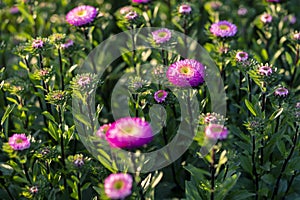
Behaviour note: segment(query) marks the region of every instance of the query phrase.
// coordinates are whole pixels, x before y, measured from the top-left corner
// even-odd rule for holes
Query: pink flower
[[[166,98],[168,94],[169,93],[164,90],[159,90],[155,92],[154,97],[154,99],[159,103],[163,103],[161,102],[165,101]]]
[[[287,89],[284,87],[280,87],[276,89],[274,93],[275,96],[284,97],[286,97],[289,93],[288,89]]]
[[[135,11],[132,11],[128,12],[125,16],[126,19],[130,21],[133,20],[135,20],[138,16],[138,15]]]
[[[152,31],[153,40],[156,42],[154,43],[160,44],[168,42],[171,38],[171,31],[169,29],[163,28],[158,30],[157,30],[153,32]]]
[[[29,148],[30,146],[30,142],[28,138],[27,138],[25,134],[16,134],[12,135],[9,139],[9,142],[8,142],[10,146],[11,146],[13,150],[24,150]]]
[[[293,39],[296,40],[300,40],[300,32],[295,32],[293,35]]]
[[[183,4],[179,6],[179,8],[178,12],[181,14],[190,14],[192,10],[191,6],[187,4]]]
[[[247,8],[246,8],[243,7],[239,8],[237,12],[239,16],[243,16],[247,14],[248,12]]]
[[[218,139],[226,139],[228,134],[228,130],[225,126],[217,124],[209,124],[205,129],[205,134],[207,138],[208,136],[208,138],[217,140]]]
[[[83,26],[93,22],[96,17],[98,13],[97,9],[95,7],[87,5],[83,5],[75,8],[68,12],[66,16],[66,21],[70,24],[76,26]]]
[[[103,139],[105,138],[105,135],[107,131],[111,126],[110,122],[109,124],[105,124],[103,125],[97,130],[96,135]]]
[[[16,6],[12,6],[10,9],[10,13],[12,14],[16,14],[19,13],[19,8]]]
[[[43,39],[34,39],[32,42],[32,47],[35,48],[42,48],[44,44],[45,43],[41,40]]]
[[[66,49],[74,45],[74,41],[70,39],[68,40],[63,44],[61,44],[61,48]]]
[[[219,21],[221,22],[213,23],[210,28],[210,32],[214,35],[218,37],[230,37],[234,36],[237,32],[237,26],[227,21]]]
[[[259,67],[258,71],[261,75],[266,76],[270,76],[273,72],[271,66],[265,65],[260,67]]]
[[[241,52],[237,52],[236,55],[236,60],[240,62],[245,61],[248,59],[248,53],[247,52],[239,51]]]
[[[133,180],[131,176],[128,174],[120,173],[116,173],[118,174],[110,174],[104,181],[104,187],[105,193],[109,198],[114,199],[123,199],[128,196],[132,193],[132,184]]]
[[[272,16],[270,14],[266,13],[265,13],[261,15],[260,20],[264,23],[268,23],[272,22]]]
[[[150,124],[146,121],[140,118],[136,118],[126,117],[124,118],[118,119],[118,120],[111,124],[110,128],[107,130],[106,135],[106,139],[112,147],[125,148],[131,148],[140,147],[152,141],[153,137],[153,132]]]
[[[133,3],[142,4],[143,3],[147,3],[151,1],[149,0],[132,0]]]
[[[279,0],[265,0],[268,2],[279,3],[281,1]]]
[[[195,87],[204,83],[205,72],[205,68],[203,64],[195,60],[191,59],[184,59],[186,60],[181,60],[176,62],[169,66],[169,67],[167,71],[167,77],[170,82],[174,85],[180,87],[190,87],[188,86]]]

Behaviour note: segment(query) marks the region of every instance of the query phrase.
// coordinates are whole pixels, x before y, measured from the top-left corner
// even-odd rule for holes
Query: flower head
[[[286,97],[289,93],[288,89],[284,87],[280,87],[276,89],[274,93],[275,96],[284,97]]]
[[[154,40],[156,44],[160,44],[168,42],[171,38],[171,31],[169,29],[163,28],[158,30],[157,30],[153,32],[152,31],[153,40]]]
[[[93,22],[96,17],[98,13],[97,9],[95,7],[87,5],[82,5],[73,9],[67,13],[66,17],[66,21],[70,24],[74,26],[83,26]]]
[[[300,40],[300,32],[295,32],[293,35],[293,39],[296,40]]]
[[[116,174],[110,174],[104,181],[104,187],[105,193],[109,198],[114,199],[123,199],[131,194],[133,178],[128,174],[122,173],[118,173]]]
[[[178,12],[181,14],[190,14],[192,10],[191,6],[187,4],[183,4],[179,6]]]
[[[44,45],[44,43],[42,39],[34,39],[32,42],[32,47],[35,48],[42,48]]]
[[[165,101],[166,98],[168,94],[169,93],[164,90],[159,90],[155,92],[154,95],[154,100],[155,98],[156,102],[161,103],[164,101]]]
[[[271,66],[267,65],[262,65],[262,66],[258,68],[259,75],[260,74],[263,76],[270,76],[273,72]]]
[[[265,13],[261,15],[260,20],[264,23],[268,23],[272,22],[272,18],[273,19],[271,15],[267,13]]]
[[[248,13],[248,9],[243,7],[242,7],[238,9],[237,13],[239,16],[243,16],[247,14]]]
[[[37,186],[33,186],[29,188],[29,192],[32,194],[37,194],[38,192],[38,187]]]
[[[298,109],[300,109],[300,102],[297,102],[295,107]]]
[[[19,8],[16,6],[12,6],[10,9],[10,13],[12,14],[16,14],[19,13]]]
[[[97,130],[96,135],[100,137],[102,139],[106,138],[105,137],[105,135],[107,131],[111,126],[110,122],[109,124],[105,124],[103,125]]]
[[[225,117],[217,113],[212,112],[214,113],[207,113],[207,114],[202,116],[201,118],[203,118],[204,124],[224,124],[226,120],[227,119],[223,118]]]
[[[70,39],[65,42],[66,43],[61,44],[61,47],[62,49],[66,49],[74,45],[74,41]]]
[[[125,6],[123,7],[119,10],[119,11],[121,15],[124,15],[128,13],[133,10],[133,7],[131,6]]]
[[[58,90],[54,90],[56,91],[52,91],[47,94],[45,99],[50,103],[54,105],[58,105],[62,104],[66,101],[67,95],[66,97],[66,92],[64,91]]]
[[[191,59],[184,59],[186,60],[181,60],[176,62],[169,66],[169,67],[167,71],[167,77],[170,82],[174,85],[180,87],[190,87],[188,86],[195,87],[204,83],[205,72],[205,68],[203,64],[195,60]]]
[[[132,0],[133,3],[142,4],[143,3],[147,3],[151,1],[149,0]]]
[[[246,52],[240,51],[238,52],[237,52],[235,57],[238,62],[242,62],[247,60],[248,58],[248,53]]]
[[[12,135],[9,139],[9,142],[8,142],[10,146],[11,146],[13,150],[24,150],[29,148],[30,146],[30,142],[28,138],[27,138],[25,134],[16,134]]]
[[[218,139],[226,139],[228,134],[228,130],[225,126],[217,124],[209,124],[205,129],[205,134],[207,138],[208,136],[208,138],[217,140]]]
[[[111,127],[107,130],[106,134],[106,138],[109,143],[112,147],[127,148],[133,148],[142,146],[152,141],[153,137],[153,132],[151,127],[149,123],[141,118],[137,118],[125,117],[126,118],[121,118],[111,124]]]
[[[84,158],[82,154],[76,154],[73,158],[73,162],[74,166],[79,167],[80,167],[84,165]]]
[[[216,22],[218,23],[213,23],[210,28],[210,32],[214,35],[218,37],[230,37],[234,36],[237,32],[237,26],[229,22],[224,20],[225,21]]]
[[[268,2],[279,3],[281,1],[279,0],[265,0]]]

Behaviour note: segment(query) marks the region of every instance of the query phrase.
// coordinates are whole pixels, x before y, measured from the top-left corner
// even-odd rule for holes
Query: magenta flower
[[[116,174],[110,174],[104,181],[104,187],[105,193],[109,198],[114,199],[123,199],[131,194],[133,178],[128,174],[122,173],[118,173]]]
[[[142,4],[143,3],[147,3],[151,1],[149,0],[132,0],[133,3]]]
[[[265,13],[261,15],[260,20],[264,23],[268,23],[272,22],[272,16],[270,14],[266,13]]]
[[[169,29],[163,28],[158,30],[157,30],[153,32],[152,31],[153,40],[156,42],[154,43],[160,44],[168,42],[171,38],[171,31]]]
[[[230,37],[234,36],[237,32],[237,26],[227,21],[219,21],[221,22],[213,23],[210,28],[210,32],[214,35],[218,37]]]
[[[10,13],[12,14],[16,14],[19,13],[19,8],[16,6],[12,6],[10,9]]]
[[[14,150],[24,150],[29,148],[30,146],[30,142],[28,138],[27,138],[25,134],[15,134],[10,137],[9,138],[9,142],[8,142],[10,146]]]
[[[140,147],[152,141],[153,137],[153,132],[151,127],[149,123],[141,118],[136,118],[127,117],[119,119],[110,125],[112,126],[107,130],[106,135],[106,139],[112,147],[127,148],[131,148]]]
[[[209,124],[205,129],[205,133],[206,137],[208,137],[210,139],[216,139],[214,140],[220,139],[222,140],[227,138],[228,133],[228,129],[225,126],[217,124]]]
[[[96,135],[103,139],[105,138],[105,135],[107,131],[111,126],[110,122],[109,124],[105,124],[103,125],[97,130]]]
[[[164,90],[159,90],[157,91],[156,91],[154,95],[154,100],[155,98],[156,102],[161,103],[164,101],[165,101],[166,98],[168,94],[169,93]]]
[[[131,11],[129,12],[125,15],[125,19],[130,20],[128,21],[135,20],[138,16],[138,15],[135,11]]]
[[[170,82],[174,85],[180,87],[190,87],[188,86],[195,87],[204,83],[205,72],[205,68],[203,64],[195,60],[191,59],[184,59],[186,60],[181,60],[174,63],[170,66],[169,67],[167,71],[167,77]]]
[[[68,12],[66,16],[66,21],[70,24],[76,26],[83,26],[93,22],[96,17],[98,13],[97,9],[95,7],[87,5],[83,5],[75,8]]]
[[[44,44],[43,40],[41,39],[34,39],[32,42],[32,47],[35,48],[42,48]]]
[[[260,74],[264,76],[270,76],[273,72],[271,66],[265,65],[260,67],[259,68],[258,70],[259,74]]]
[[[236,56],[236,60],[239,62],[246,61],[248,58],[248,53],[247,52],[239,51],[241,52],[237,52],[235,58]]]
[[[74,45],[74,41],[70,39],[68,40],[63,44],[61,44],[61,48],[66,49]]]
[[[281,1],[279,0],[265,0],[268,2],[279,3]]]
[[[187,4],[183,4],[179,6],[178,12],[181,14],[190,14],[192,10],[191,6]]]
[[[288,89],[287,89],[284,87],[280,87],[276,89],[274,93],[275,96],[284,97],[286,97],[289,93]]]

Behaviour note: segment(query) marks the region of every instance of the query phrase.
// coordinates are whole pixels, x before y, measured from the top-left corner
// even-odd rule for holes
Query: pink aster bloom
[[[96,17],[98,13],[97,9],[95,7],[87,5],[83,5],[75,8],[68,12],[66,16],[66,21],[70,24],[76,26],[83,26],[93,22]]]
[[[126,6],[122,7],[119,11],[121,15],[124,15],[133,10],[133,7],[131,6]]]
[[[273,19],[271,15],[267,13],[265,13],[261,15],[260,20],[264,23],[268,23],[272,22],[272,18]]]
[[[38,187],[36,186],[31,186],[33,187],[29,188],[29,192],[32,194],[37,194],[38,192]]]
[[[77,84],[82,87],[86,86],[87,85],[91,82],[92,78],[91,77],[87,75],[84,75],[78,79]]]
[[[164,101],[165,101],[166,98],[168,94],[169,93],[164,90],[159,90],[157,91],[156,91],[154,95],[154,100],[155,98],[156,102],[161,103]]]
[[[136,118],[127,117],[119,119],[110,125],[112,126],[107,130],[106,135],[106,139],[112,147],[127,148],[131,148],[140,147],[152,141],[153,137],[153,132],[150,124],[146,121],[140,118]]]
[[[234,36],[237,32],[237,26],[227,21],[219,21],[221,22],[213,23],[210,28],[210,32],[214,35],[218,37],[230,37]]]
[[[207,138],[208,136],[208,138],[217,140],[218,139],[226,139],[228,134],[228,130],[225,126],[217,124],[209,124],[205,129],[205,134]]]
[[[169,29],[163,28],[158,30],[157,30],[153,32],[152,33],[153,38],[155,42],[155,43],[160,44],[168,42],[171,38],[171,31]]]
[[[9,142],[8,142],[10,146],[11,146],[13,150],[24,150],[29,148],[30,146],[30,142],[28,138],[27,138],[25,134],[16,134],[12,135],[9,139]]]
[[[274,93],[275,96],[284,97],[286,97],[287,96],[289,92],[288,89],[287,89],[284,87],[280,87],[276,89]]]
[[[243,16],[247,14],[248,12],[247,8],[246,8],[243,7],[239,8],[237,12],[239,16]]]
[[[35,48],[42,48],[44,44],[44,42],[40,39],[34,39],[32,42],[32,47]]]
[[[111,126],[110,122],[109,124],[105,124],[103,125],[97,130],[96,135],[103,139],[105,138],[105,135],[107,131]]]
[[[279,3],[281,1],[279,0],[265,0],[268,2]]]
[[[241,52],[237,52],[236,55],[236,60],[240,62],[245,61],[248,59],[248,53],[247,52],[239,51]]]
[[[296,40],[300,40],[300,32],[295,32],[293,35],[293,39]]]
[[[186,60],[181,60],[176,62],[169,66],[168,70],[167,71],[167,77],[170,82],[174,85],[180,87],[190,87],[188,86],[195,87],[204,83],[205,72],[205,68],[203,64],[195,60],[191,59],[184,59]]]
[[[138,16],[138,15],[135,11],[131,11],[125,15],[125,18],[130,21],[131,20],[135,20]]]
[[[122,173],[119,173],[115,174],[110,174],[104,181],[104,187],[105,193],[109,198],[114,199],[124,199],[132,193],[132,184],[133,180],[131,176],[128,174]]]
[[[147,3],[151,1],[149,0],[132,0],[133,3],[142,4],[143,3]]]
[[[10,9],[10,13],[12,14],[16,14],[19,13],[19,8],[16,6],[12,6]]]
[[[68,40],[63,44],[61,44],[61,48],[66,49],[74,45],[74,41],[70,39]]]
[[[191,6],[187,4],[184,4],[180,5],[178,12],[181,14],[190,14],[192,10]]]
[[[271,66],[266,65],[264,66],[259,67],[258,71],[259,73],[260,74],[264,76],[270,76],[273,72]]]

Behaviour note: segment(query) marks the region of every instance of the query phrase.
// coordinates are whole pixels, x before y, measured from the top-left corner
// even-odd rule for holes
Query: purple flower
[[[16,6],[12,6],[10,9],[10,13],[12,14],[16,14],[19,13],[19,8]]]
[[[210,28],[210,32],[214,35],[218,37],[230,37],[234,36],[237,32],[237,26],[227,21],[219,21],[221,22],[213,23]]]
[[[271,66],[266,65],[262,65],[264,66],[259,67],[258,71],[259,73],[260,74],[264,76],[270,76],[273,72]]]
[[[135,11],[131,11],[129,12],[125,15],[125,19],[130,20],[128,21],[135,20],[138,16],[138,15]]]
[[[272,16],[270,14],[266,13],[265,13],[261,15],[260,20],[264,23],[268,23],[272,22]]]
[[[203,64],[195,60],[191,59],[184,59],[186,60],[181,60],[176,62],[169,66],[169,67],[167,71],[167,77],[170,82],[174,85],[180,87],[187,87],[192,86],[190,87],[195,87],[203,83],[204,83],[205,72],[205,68]]]
[[[235,58],[236,56],[236,60],[239,62],[246,61],[248,58],[248,53],[247,52],[239,51],[241,52],[237,52]]]
[[[66,49],[74,45],[74,41],[70,39],[68,40],[63,44],[61,44],[61,48]]]
[[[83,5],[75,8],[68,12],[66,16],[66,21],[70,24],[76,26],[83,26],[93,22],[96,17],[98,13],[97,9],[95,7],[87,5]]]
[[[288,89],[287,89],[284,87],[280,87],[276,89],[274,93],[275,96],[284,97],[286,97],[287,96],[289,92]]]
[[[279,3],[281,1],[279,0],[265,0],[268,2]]]
[[[122,173],[118,173],[116,174],[110,174],[104,181],[104,187],[105,193],[109,198],[114,199],[124,199],[131,194],[133,178],[128,174]]]
[[[191,6],[187,4],[183,4],[179,6],[178,12],[181,14],[190,14],[192,10]]]
[[[10,146],[11,146],[13,150],[24,150],[29,148],[30,146],[30,142],[28,138],[27,138],[25,134],[15,134],[10,137],[9,138],[9,142],[8,142]]]
[[[209,124],[205,129],[205,133],[206,137],[208,137],[210,139],[215,139],[215,140],[219,139],[223,140],[221,139],[226,139],[228,134],[228,130],[225,126],[217,124]]]
[[[153,137],[153,132],[151,127],[149,123],[141,118],[136,118],[127,117],[119,119],[110,125],[112,126],[107,130],[106,134],[106,138],[109,143],[112,147],[127,148],[133,148],[142,146],[152,141]]]
[[[132,0],[133,3],[142,4],[143,3],[147,3],[151,1],[149,0]]]
[[[82,154],[78,154],[74,156],[73,159],[74,159],[73,162],[74,166],[79,167],[83,166],[84,164],[84,158]]]
[[[152,33],[153,38],[156,44],[160,44],[168,42],[171,38],[171,31],[169,29],[163,28],[158,30],[157,30],[153,32]]]
[[[156,91],[154,95],[154,100],[155,98],[156,102],[161,103],[164,101],[165,101],[166,98],[168,94],[169,93],[164,90],[159,90],[157,91]]]
[[[43,40],[41,39],[34,39],[32,42],[32,47],[35,48],[42,48],[44,44]]]
[[[237,12],[239,16],[243,16],[247,14],[248,12],[247,8],[246,8],[243,7],[239,8]]]

